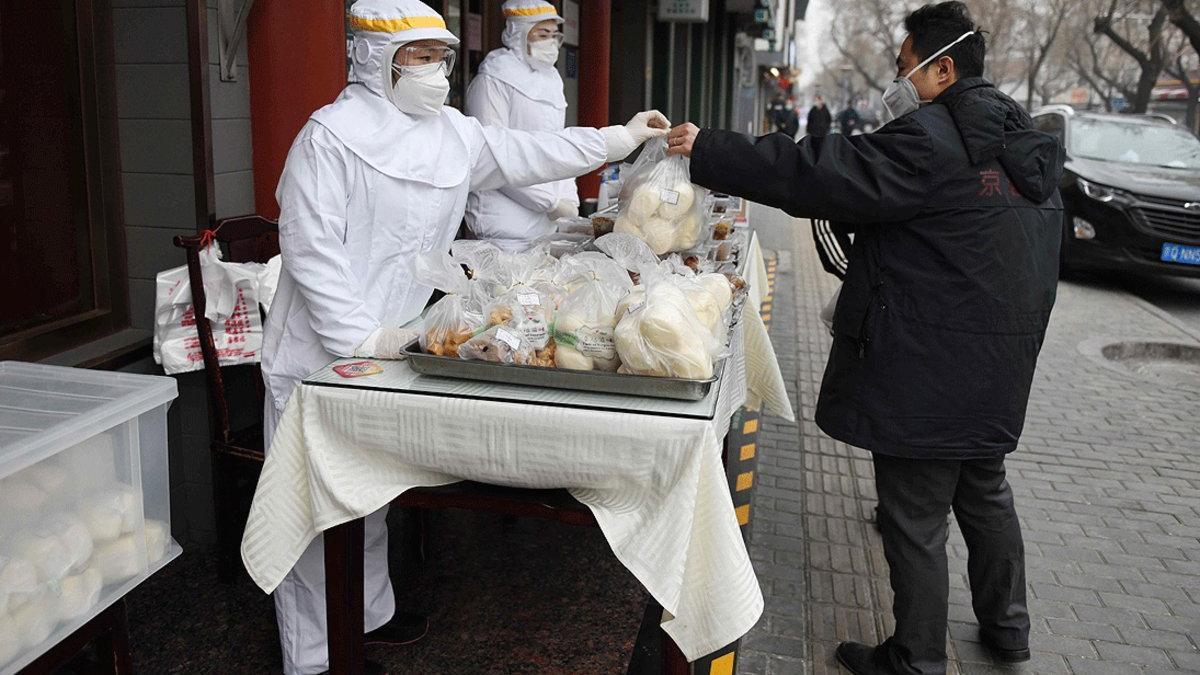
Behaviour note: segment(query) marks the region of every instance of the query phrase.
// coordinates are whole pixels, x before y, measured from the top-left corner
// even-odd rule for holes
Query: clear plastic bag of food
[[[642,272],[643,285],[637,287],[618,303],[615,345],[621,364],[619,372],[634,374],[699,380],[712,378],[715,359],[721,355],[723,345],[697,315],[692,302],[673,276],[660,269],[647,269]]]
[[[468,278],[461,264],[449,254],[440,252],[419,255],[414,263],[414,279],[444,292],[445,296],[426,311],[419,340],[423,352],[439,356],[454,356],[458,354],[458,348],[472,338],[483,326],[483,319],[478,296],[478,286]]]
[[[456,354],[462,359],[482,361],[506,365],[533,365],[535,351],[517,331],[505,326],[493,326],[458,346]]]
[[[614,224],[614,233],[632,234],[644,240],[656,256],[694,248],[707,238],[704,229],[704,189],[690,182],[689,160],[684,156],[666,156],[666,138],[660,138],[648,142],[623,183],[620,195],[618,214]]]
[[[625,271],[610,260],[583,259],[571,262],[578,282],[565,300],[557,315],[554,334],[557,345],[555,365],[560,368],[576,370],[598,370],[610,372],[616,371],[620,364],[615,345],[616,307],[632,286]]]

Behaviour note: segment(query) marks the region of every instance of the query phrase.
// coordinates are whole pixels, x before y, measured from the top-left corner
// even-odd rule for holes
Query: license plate
[[[1200,265],[1200,246],[1192,246],[1170,243],[1163,243],[1161,253],[1161,260],[1164,262],[1193,265]]]

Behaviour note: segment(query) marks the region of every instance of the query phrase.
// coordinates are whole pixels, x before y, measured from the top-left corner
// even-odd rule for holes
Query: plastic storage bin
[[[171,536],[166,411],[178,392],[172,378],[86,370],[0,361],[0,675],[16,672],[134,588],[182,552]]]

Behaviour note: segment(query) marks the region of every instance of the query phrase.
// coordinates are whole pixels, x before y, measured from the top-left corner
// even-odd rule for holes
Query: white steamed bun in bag
[[[77,575],[69,576],[63,579],[58,586],[57,603],[57,612],[60,620],[71,621],[81,618],[94,608],[98,602],[103,582],[101,573],[93,568],[87,568]]]
[[[51,593],[40,592],[34,595],[30,600],[11,612],[12,630],[8,635],[15,637],[15,641],[20,643],[23,650],[39,644],[49,638],[59,620],[57,603]]]
[[[80,505],[78,515],[89,531],[94,543],[99,543],[111,541],[117,538],[122,532],[123,519],[121,497],[115,492],[106,492],[88,497],[84,503]]]
[[[15,621],[4,612],[0,611],[0,636],[4,636],[0,641],[0,667],[16,658],[22,647],[17,636],[17,626]]]
[[[618,310],[619,321],[615,333],[616,348],[622,364],[621,371],[634,374],[691,379],[708,379],[713,373],[714,339],[710,331],[699,320],[691,303],[682,290],[668,279],[660,277],[649,281],[640,294],[636,288],[622,302]]]
[[[655,255],[695,248],[701,242],[703,195],[699,188],[690,182],[690,170],[687,157],[666,157],[666,138],[649,141],[633,167],[619,198],[620,210],[614,224],[614,233],[637,235],[646,242]]]
[[[73,515],[60,512],[47,517],[41,525],[39,531],[43,534],[55,537],[62,547],[66,555],[65,561],[71,571],[78,572],[85,566],[93,551],[93,541],[88,529],[81,519]]]
[[[92,564],[100,573],[105,584],[115,583],[132,577],[143,571],[142,562],[146,555],[145,542],[143,538],[136,535],[126,534],[113,541],[97,547],[93,557]]]
[[[18,535],[12,546],[13,552],[19,557],[29,561],[36,568],[39,582],[43,583],[57,581],[67,574],[71,565],[66,549],[53,533],[39,531],[26,531]]]
[[[145,525],[145,531],[147,555],[148,562],[152,563],[161,560],[166,554],[170,532],[168,524],[162,521],[156,520],[146,520]]]
[[[8,609],[13,609],[26,601],[36,593],[39,587],[38,571],[35,565],[21,557],[7,558],[0,555],[0,615]]]

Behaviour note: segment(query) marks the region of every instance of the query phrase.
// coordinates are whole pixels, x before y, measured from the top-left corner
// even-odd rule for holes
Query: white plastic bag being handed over
[[[206,302],[205,317],[209,319],[219,363],[223,366],[259,362],[262,342],[262,325],[258,299],[258,280],[266,265],[258,263],[226,263],[221,260],[220,248],[214,243],[199,252]],[[157,274],[155,324],[153,352],[156,363],[161,364],[168,375],[203,369],[203,358],[197,332],[187,266],[180,266]]]
[[[712,377],[714,359],[720,354],[722,344],[698,317],[691,301],[670,274],[658,269],[647,269],[641,273],[643,285],[628,294],[618,305],[615,345],[622,364],[618,372],[634,374],[691,379],[707,379]]]
[[[447,252],[432,252],[419,255],[413,263],[414,279],[442,291],[447,294],[427,310],[418,342],[424,352],[439,356],[457,356],[461,345],[467,342],[482,328],[483,320],[480,304],[476,297],[477,287],[467,276],[460,264]]]
[[[689,159],[681,156],[666,157],[666,138],[650,140],[633,166],[630,175],[623,180],[614,232],[633,234],[644,240],[656,255],[693,249],[702,242],[704,189],[690,182]]]

